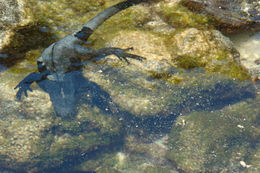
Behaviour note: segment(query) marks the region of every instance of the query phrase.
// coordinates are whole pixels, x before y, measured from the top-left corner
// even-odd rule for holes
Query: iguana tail
[[[83,25],[82,29],[74,34],[74,36],[84,41],[86,41],[93,32],[104,22],[109,18],[114,15],[120,11],[125,9],[129,7],[143,2],[147,1],[149,0],[128,0],[121,2],[111,7],[104,10],[94,17],[89,21]]]

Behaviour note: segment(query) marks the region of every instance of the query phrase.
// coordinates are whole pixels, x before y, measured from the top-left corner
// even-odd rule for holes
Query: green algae
[[[111,6],[117,3],[114,1],[106,1],[102,0],[94,1],[80,1],[76,0],[72,1],[64,0],[46,1],[42,1],[28,0],[27,5],[34,17],[34,21],[38,21],[39,23],[44,22],[46,27],[48,27],[54,35],[55,34],[59,39],[73,32],[81,27],[85,23],[97,14],[106,8]],[[149,13],[144,10],[139,10],[134,8],[130,8],[123,11],[109,19],[92,35],[92,40],[96,40],[100,41],[96,44],[99,45],[104,46],[104,40],[110,39],[112,34],[117,32],[123,28],[135,28],[139,25],[143,23],[148,19]],[[110,37],[106,39],[106,37]],[[102,42],[103,44],[99,43]]]
[[[186,28],[190,27],[201,28],[209,28],[210,26],[210,18],[207,17],[203,15],[194,13],[190,11],[180,3],[173,4],[173,5],[169,3],[165,3],[161,2],[159,6],[156,10],[159,15],[168,23],[173,26],[179,28]]]
[[[104,0],[92,1],[79,1],[75,0],[73,1],[63,0],[45,1],[27,0],[26,6],[34,21],[40,23],[45,22],[45,27],[49,27],[53,33],[56,33],[58,37],[63,37],[71,32],[74,27],[78,28],[88,20],[94,12],[98,10],[96,9],[104,4]]]
[[[119,139],[120,133],[117,131],[109,129],[105,130],[106,129],[100,130],[97,125],[94,129],[90,122],[86,123],[78,121],[54,120],[51,124],[49,120],[44,120],[38,121],[26,119],[27,120],[14,120],[13,125],[9,126],[8,131],[4,130],[4,134],[0,133],[1,139],[0,138],[1,147],[0,154],[1,166],[4,167],[14,166],[13,169],[28,170],[34,170],[32,169],[40,170],[51,169],[49,168],[60,166],[70,161],[70,157],[77,157],[83,153],[91,152],[101,146],[107,145]],[[3,156],[8,155],[12,161],[12,164]],[[14,147],[13,154],[7,152]],[[23,153],[23,157],[18,157],[19,153]],[[23,126],[25,130],[18,131]],[[39,124],[36,123],[42,123],[39,129]],[[20,138],[25,136],[25,139]]]
[[[192,172],[218,172],[224,170],[228,172],[238,171],[242,171],[243,169],[240,164],[241,160],[246,162],[248,165],[252,165],[250,160],[248,158],[252,157],[256,151],[255,145],[259,143],[259,125],[257,125],[260,110],[258,105],[259,101],[259,97],[225,107],[220,110],[209,112],[196,112],[189,114],[186,116],[180,116],[173,127],[169,139],[170,152],[166,156],[175,163],[176,163],[179,168],[185,171]]]
[[[150,71],[149,70],[148,75],[154,79],[157,79],[172,83],[173,84],[177,84],[181,83],[184,79],[184,78],[180,76],[174,75],[168,72],[162,72]]]
[[[166,42],[167,47],[171,53],[173,62],[175,62],[178,67],[186,69],[190,69],[200,67],[204,67],[208,73],[217,73],[224,74],[232,78],[243,80],[250,78],[248,71],[241,66],[238,61],[239,53],[234,49],[232,44],[230,40],[217,31],[213,30],[199,30],[194,28],[190,28],[184,30],[176,31],[172,38],[168,39]]]
[[[209,60],[209,58],[207,63],[204,60],[204,56],[188,56],[190,55],[184,56],[179,56],[177,59],[177,65],[185,69],[191,69],[200,67],[204,67],[206,71],[210,74],[218,73],[227,75],[228,76],[232,78],[234,78],[242,80],[250,79],[250,75],[249,75],[248,71],[238,64],[236,62],[232,61],[225,60],[225,52],[220,51],[217,57],[211,56],[213,57],[208,57],[213,59]]]

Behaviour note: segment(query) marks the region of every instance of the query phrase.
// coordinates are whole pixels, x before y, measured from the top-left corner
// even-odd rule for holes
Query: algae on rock
[[[178,65],[180,67],[187,69],[198,67],[205,67],[206,71],[213,73],[220,73],[225,74],[231,77],[244,80],[249,78],[248,72],[240,66],[240,60],[239,54],[234,47],[231,41],[226,37],[219,32],[215,30],[211,31],[207,31],[199,30],[195,28],[190,28],[179,32],[170,40],[167,42],[172,46],[171,50],[173,59]]]
[[[30,93],[28,98],[23,98],[22,102],[15,101],[15,93],[13,89],[15,84],[14,80],[19,75],[8,71],[1,73],[0,84],[0,96],[1,100],[0,109],[0,122],[1,126],[0,135],[0,167],[18,171],[26,171],[37,172],[61,166],[70,161],[70,158],[81,158],[82,155],[97,149],[102,146],[106,146],[118,140],[121,135],[121,124],[117,119],[109,114],[104,112],[98,108],[92,108],[89,106],[82,105],[78,110],[78,116],[73,119],[62,119],[56,116],[51,103],[50,98],[47,93],[43,92],[35,85],[33,85],[34,92]]]
[[[217,172],[221,171],[232,172],[238,172],[242,171],[249,172],[260,168],[257,162],[256,164],[257,159],[256,155],[257,150],[257,146],[259,146],[259,119],[260,111],[259,107],[260,97],[258,96],[254,99],[250,99],[231,105],[227,106],[220,110],[208,112],[207,111],[191,113],[185,116],[180,116],[173,127],[170,135],[168,144],[170,148],[170,150],[167,156],[171,161],[178,165],[176,166],[184,171],[193,172]],[[247,168],[243,167],[239,164],[242,161],[251,166]]]
[[[204,29],[210,28],[210,17],[208,17],[204,15],[192,13],[192,12],[182,5],[180,0],[175,0],[171,1],[162,1],[155,5],[155,10],[158,15],[167,23],[176,28],[188,28],[192,27]]]

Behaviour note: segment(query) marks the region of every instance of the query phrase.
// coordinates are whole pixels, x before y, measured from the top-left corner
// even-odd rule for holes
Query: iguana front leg
[[[86,47],[80,46],[82,45],[78,45],[74,47],[76,48],[75,49],[76,53],[82,56],[91,57],[96,57],[102,55],[106,56],[110,55],[114,55],[116,56],[121,60],[125,60],[129,65],[130,63],[127,58],[134,59],[141,61],[147,59],[144,57],[128,53],[126,52],[133,49],[134,48],[120,49],[122,48],[109,47],[96,50],[91,49]]]
[[[41,73],[35,72],[31,73],[22,80],[14,89],[17,89],[18,87],[18,92],[16,94],[16,98],[19,100],[21,100],[22,94],[24,93],[26,97],[28,96],[27,91],[32,91],[32,89],[30,87],[33,82],[39,82],[45,79],[49,73],[48,71],[45,71]]]

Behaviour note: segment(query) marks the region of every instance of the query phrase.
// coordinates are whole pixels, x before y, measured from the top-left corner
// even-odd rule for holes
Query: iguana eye
[[[44,62],[39,60],[41,57],[37,60],[38,69],[40,73],[41,72],[47,70]]]

